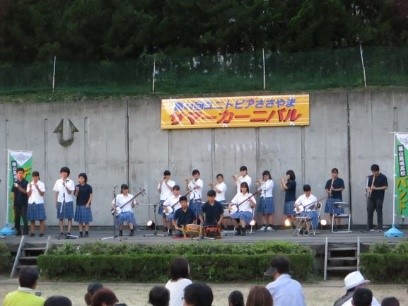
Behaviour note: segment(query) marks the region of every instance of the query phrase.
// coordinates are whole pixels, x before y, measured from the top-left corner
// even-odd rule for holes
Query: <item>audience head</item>
[[[285,257],[281,256],[277,256],[272,259],[271,264],[267,271],[263,272],[265,276],[271,276],[275,278],[279,275],[284,274],[290,274],[290,264],[289,260]]]
[[[229,306],[244,306],[244,299],[243,295],[241,291],[236,290],[236,291],[231,292],[228,298],[228,300]]]
[[[168,289],[166,287],[162,286],[155,286],[150,290],[149,295],[149,303],[154,306],[168,306],[169,304],[170,297],[170,293]]]
[[[382,300],[381,306],[400,306],[400,304],[397,298],[395,297],[387,297]]]
[[[19,283],[20,287],[35,289],[37,285],[38,277],[39,279],[39,274],[37,269],[32,267],[26,267],[21,270],[19,277]]]
[[[107,288],[102,288],[98,290],[97,290],[92,297],[92,306],[112,306],[119,301],[118,300],[116,296],[113,291]]]
[[[211,306],[213,301],[213,293],[211,287],[204,283],[193,283],[189,285],[184,289],[184,306]]]
[[[68,297],[62,296],[52,296],[48,298],[47,298],[44,304],[44,306],[72,306],[72,302],[71,301]]]
[[[91,305],[92,301],[92,297],[96,291],[104,287],[103,286],[101,283],[90,283],[87,288],[87,292],[84,297],[85,302],[87,305]]]
[[[373,296],[371,290],[370,290],[367,288],[358,288],[354,291],[352,301],[352,305],[357,306],[370,306],[372,302]]]
[[[263,286],[256,286],[252,287],[248,295],[247,299],[246,306],[273,306],[273,302],[272,297],[269,291]]]
[[[174,281],[176,281],[183,278],[189,278],[190,270],[189,264],[187,259],[183,257],[178,257],[173,259],[170,265],[170,279]]]
[[[348,291],[352,291],[357,288],[360,287],[365,287],[365,285],[371,281],[364,279],[364,278],[360,271],[355,271],[350,273],[345,277],[344,281],[345,285],[345,289]]]

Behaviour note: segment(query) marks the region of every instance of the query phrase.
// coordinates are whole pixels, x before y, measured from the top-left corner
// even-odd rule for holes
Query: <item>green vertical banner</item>
[[[17,168],[23,168],[25,171],[25,179],[29,182],[31,181],[32,171],[32,155],[33,155],[32,151],[20,151],[8,150],[8,180],[7,184],[8,188],[7,189],[8,193],[7,200],[7,211],[6,209],[7,217],[7,223],[14,224],[14,211],[13,207],[14,199],[14,194],[11,190],[17,178]]]
[[[395,211],[397,215],[408,216],[408,171],[407,167],[408,155],[408,133],[395,133],[396,158],[395,159],[395,193],[396,197],[395,206],[396,204]]]

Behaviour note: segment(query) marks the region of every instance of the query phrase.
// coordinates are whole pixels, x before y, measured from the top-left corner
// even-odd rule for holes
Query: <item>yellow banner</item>
[[[168,129],[218,128],[241,127],[302,126],[309,125],[309,94],[303,95],[283,95],[228,97],[202,98],[172,99],[163,99],[161,110],[161,129]]]

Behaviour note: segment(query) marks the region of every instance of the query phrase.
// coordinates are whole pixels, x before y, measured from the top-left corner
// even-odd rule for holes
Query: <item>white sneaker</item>
[[[266,229],[266,228],[267,227],[263,226],[258,230],[263,231],[267,230]]]
[[[376,230],[374,229],[370,229],[370,232],[376,232]]]
[[[272,231],[274,229],[270,226],[268,226],[267,229],[267,231]]]

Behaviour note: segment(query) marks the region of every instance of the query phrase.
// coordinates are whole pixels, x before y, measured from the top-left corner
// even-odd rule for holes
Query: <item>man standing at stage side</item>
[[[21,235],[21,229],[20,220],[22,217],[24,226],[23,230],[23,234],[26,235],[28,234],[27,210],[28,201],[27,188],[28,183],[24,176],[24,168],[17,168],[16,179],[13,186],[11,191],[14,193],[14,216],[16,235],[19,236]]]
[[[373,164],[371,167],[372,176],[371,174],[368,178],[367,187],[367,197],[368,219],[368,231],[375,231],[373,227],[373,216],[375,210],[377,214],[377,219],[378,231],[382,233],[383,225],[383,205],[385,190],[387,189],[388,185],[387,177],[380,172],[380,168],[377,164]]]
[[[160,200],[158,214],[162,216],[163,225],[164,227],[164,231],[166,231],[171,228],[167,228],[166,223],[166,219],[167,221],[166,215],[163,210],[163,203],[169,198],[173,195],[173,187],[177,184],[172,180],[171,179],[171,173],[169,170],[165,170],[163,174],[163,179],[159,182],[157,187],[158,191],[160,194]]]

